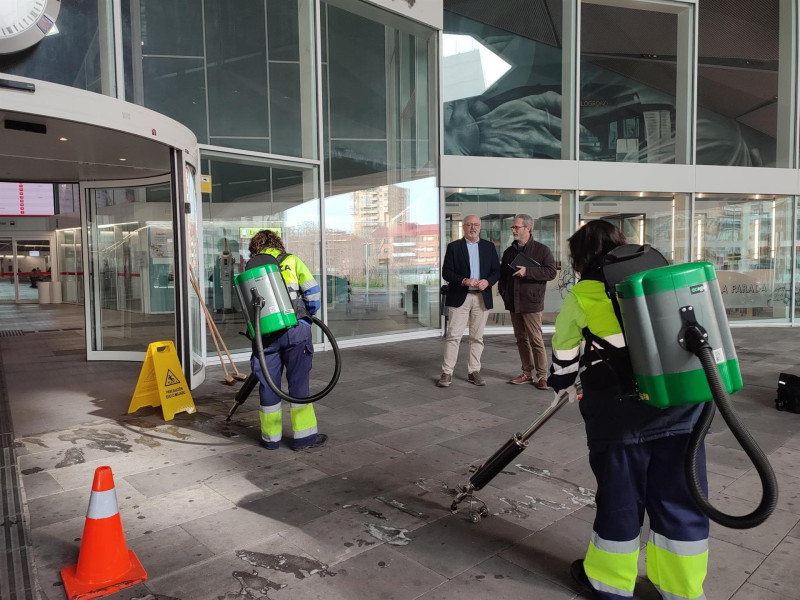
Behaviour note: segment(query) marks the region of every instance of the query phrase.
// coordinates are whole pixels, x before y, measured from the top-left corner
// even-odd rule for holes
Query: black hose
[[[255,302],[257,291],[254,287],[251,291],[254,298],[255,316],[254,320],[256,352],[262,372],[269,387],[278,397],[295,404],[306,404],[315,402],[328,395],[338,382],[341,372],[341,354],[337,343],[330,329],[320,320],[312,316],[312,322],[319,326],[330,342],[334,353],[334,372],[332,378],[323,390],[306,398],[295,398],[282,391],[271,379],[264,355],[263,343],[261,335],[261,326],[260,326],[262,302]],[[305,326],[299,324],[295,326]]]
[[[768,460],[759,446],[739,420],[730,403],[718,372],[711,347],[705,345],[694,352],[701,362],[711,390],[714,402],[707,403],[693,429],[687,449],[685,469],[689,490],[700,510],[715,522],[732,529],[748,529],[760,525],[772,514],[777,504],[778,488],[774,472]],[[762,497],[759,505],[749,514],[738,516],[725,514],[711,505],[702,489],[697,466],[698,453],[715,414],[715,403],[729,428],[756,468],[762,483]]]

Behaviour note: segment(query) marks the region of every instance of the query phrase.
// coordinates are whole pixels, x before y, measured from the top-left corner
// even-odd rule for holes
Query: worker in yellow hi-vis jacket
[[[571,576],[600,600],[633,599],[644,512],[649,516],[650,532],[647,547],[647,576],[663,597],[672,600],[704,599],[703,583],[707,573],[709,518],[697,507],[687,485],[683,460],[692,430],[702,410],[702,403],[659,409],[640,400],[633,384],[630,361],[623,333],[606,289],[602,271],[602,256],[626,242],[622,232],[606,221],[598,220],[587,223],[568,239],[573,269],[581,277],[565,299],[557,319],[552,340],[553,355],[548,384],[558,393],[571,387],[579,375],[583,393],[579,405],[586,427],[590,464],[597,481],[596,512],[591,539],[584,559],[572,563]],[[700,447],[697,468],[704,494],[708,494],[704,447]]]
[[[297,325],[283,332],[278,337],[263,335],[264,356],[272,381],[279,385],[285,368],[289,395],[295,398],[305,398],[309,396],[309,381],[314,349],[311,332],[311,317],[319,310],[321,303],[321,289],[309,269],[297,256],[287,253],[280,237],[274,231],[260,230],[251,240],[249,248],[251,258],[246,265],[246,270],[268,263],[277,264],[288,289],[298,321]],[[256,351],[255,342],[251,362],[252,372],[259,378],[260,418],[262,445],[271,450],[279,448],[282,432],[281,399],[271,390],[264,377]],[[316,416],[312,404],[300,404],[290,403],[293,434],[292,445],[293,450],[322,446],[327,439],[327,435],[318,433]]]

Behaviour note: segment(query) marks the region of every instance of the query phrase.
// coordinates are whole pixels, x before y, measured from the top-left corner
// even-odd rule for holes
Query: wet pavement
[[[584,555],[593,517],[594,478],[589,468],[583,424],[576,406],[568,405],[534,435],[528,448],[479,493],[490,516],[471,522],[480,505],[464,503],[455,515],[449,510],[455,488],[469,479],[470,467],[479,464],[549,405],[553,392],[505,382],[520,372],[515,343],[510,335],[487,336],[482,374],[488,385],[478,388],[466,382],[466,342],[463,346],[451,388],[436,388],[443,348],[440,337],[342,350],[342,377],[332,394],[316,404],[320,429],[331,437],[322,448],[295,452],[285,445],[275,452],[259,447],[257,392],[226,422],[236,388],[221,384],[221,369],[210,367],[207,382],[192,392],[197,411],[165,422],[159,408],[144,408],[126,415],[141,364],[87,363],[80,352],[82,340],[74,331],[52,331],[0,339],[15,434],[14,444],[27,507],[28,530],[40,598],[50,600],[65,598],[60,569],[77,561],[94,470],[100,465],[111,465],[126,541],[148,571],[148,581],[107,597],[132,600],[305,599],[556,599],[585,598],[568,574],[571,561]],[[774,410],[778,372],[800,373],[797,329],[745,328],[733,330],[746,387],[732,398],[739,415],[772,462],[781,488],[777,511],[766,523],[750,531],[729,530],[713,524],[706,595],[711,600],[786,600],[800,598],[800,525],[800,415]],[[752,465],[719,417],[707,438],[710,496],[716,507],[738,514],[749,512],[760,500],[760,484]],[[332,353],[317,353],[312,388],[321,389],[332,371]],[[654,600],[660,596],[646,580],[643,551],[635,598]]]

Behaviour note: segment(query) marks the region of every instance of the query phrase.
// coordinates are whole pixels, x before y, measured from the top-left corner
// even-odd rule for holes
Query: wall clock
[[[1,0],[0,5],[0,54],[7,54],[19,51],[34,45],[50,32],[53,27],[60,8],[60,0]]]

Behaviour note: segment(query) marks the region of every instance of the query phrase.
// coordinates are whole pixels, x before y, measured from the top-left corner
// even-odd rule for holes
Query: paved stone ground
[[[343,350],[342,380],[331,395],[316,405],[321,429],[331,437],[326,447],[299,452],[262,450],[258,444],[257,393],[226,423],[225,419],[235,389],[220,384],[220,370],[210,369],[208,381],[193,393],[198,412],[165,422],[157,409],[147,408],[125,415],[140,366],[86,363],[60,332],[4,339],[0,343],[8,384],[41,598],[48,600],[65,598],[59,571],[77,560],[94,469],[102,464],[112,466],[126,539],[149,573],[148,581],[108,598],[147,600],[284,599],[301,600],[408,599],[441,600],[497,598],[512,600],[584,598],[568,576],[569,562],[583,555],[591,531],[594,479],[589,468],[583,426],[576,405],[566,406],[534,436],[528,449],[480,493],[492,515],[473,525],[466,508],[451,515],[452,488],[468,479],[470,469],[525,427],[550,403],[552,392],[504,383],[520,371],[512,336],[488,336],[482,373],[488,385],[480,389],[466,382],[466,343],[451,388],[437,389],[443,342],[435,338]],[[800,469],[800,415],[778,412],[773,404],[779,371],[800,372],[797,329],[734,329],[746,387],[732,399],[739,415],[770,458],[781,486],[777,511],[764,525],[749,531],[728,530],[712,524],[711,556],[705,596],[711,600],[787,600],[800,598]],[[707,439],[711,497],[717,507],[739,514],[751,511],[761,497],[755,469],[719,417]],[[319,353],[315,360],[315,384],[319,390],[331,372],[331,353]],[[657,591],[643,578],[637,586],[635,598],[657,600]]]

